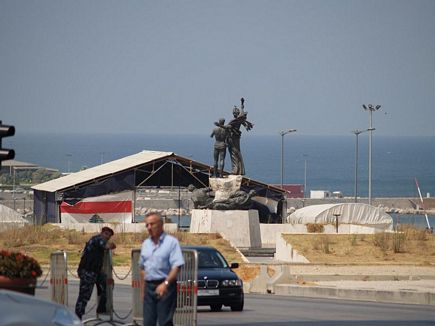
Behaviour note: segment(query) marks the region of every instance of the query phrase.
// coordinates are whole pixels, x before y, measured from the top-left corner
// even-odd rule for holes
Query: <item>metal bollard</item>
[[[140,274],[140,270],[138,265],[140,254],[140,249],[133,249],[131,253],[131,272],[132,300],[132,315],[134,321],[143,319],[143,298],[141,298],[141,282],[142,282]]]
[[[185,326],[190,325],[197,325],[197,292],[198,258],[197,251],[192,249],[183,249],[182,251],[185,262],[184,266],[181,269],[177,279],[177,306],[174,317],[174,325],[181,325]]]
[[[105,250],[103,262],[102,272],[106,275],[106,295],[107,299],[106,304],[106,313],[104,313],[104,315],[108,315],[110,316],[110,320],[113,320],[113,290],[114,286],[113,273],[112,266],[113,268],[112,259],[112,251],[110,250]]]
[[[68,304],[68,288],[67,265],[67,256],[65,252],[61,251],[57,251],[50,254],[50,273],[51,301],[67,306]]]

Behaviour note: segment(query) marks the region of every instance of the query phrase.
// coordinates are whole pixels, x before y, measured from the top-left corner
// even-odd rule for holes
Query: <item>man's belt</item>
[[[157,280],[147,280],[144,282],[149,283],[156,285],[158,285],[164,282],[166,280],[164,279],[161,279]]]

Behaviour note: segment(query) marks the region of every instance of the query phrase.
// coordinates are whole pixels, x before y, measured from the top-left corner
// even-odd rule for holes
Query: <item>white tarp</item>
[[[21,214],[20,214],[16,211],[4,205],[0,205],[0,223],[12,223],[29,223],[28,221],[23,218]]]
[[[361,203],[341,203],[337,204],[312,205],[297,210],[288,216],[288,223],[295,224],[305,224],[309,223],[326,224],[335,224],[336,218],[334,214],[338,214],[338,223],[343,224],[370,225],[392,225],[393,221],[391,216],[379,208],[369,205]]]

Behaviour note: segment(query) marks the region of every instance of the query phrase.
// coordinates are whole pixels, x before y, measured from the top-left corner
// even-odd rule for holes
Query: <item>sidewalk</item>
[[[372,301],[398,303],[435,305],[435,266],[393,265],[367,265],[363,266],[351,265],[325,265],[303,264],[287,264],[269,260],[259,259],[255,259],[251,261],[260,264],[260,273],[258,277],[245,285],[246,292],[259,293],[273,293],[277,295],[285,295],[324,298],[336,298],[354,300]]]
[[[383,302],[397,303],[416,304],[435,305],[435,280],[421,280],[417,281],[324,281],[312,283],[300,284],[275,284],[275,295],[285,295],[309,297],[324,298],[331,298],[355,300]]]

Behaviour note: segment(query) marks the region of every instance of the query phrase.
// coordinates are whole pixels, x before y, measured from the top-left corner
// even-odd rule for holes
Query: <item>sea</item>
[[[244,133],[241,140],[241,150],[245,164],[246,176],[265,183],[274,184],[281,184],[281,162],[283,162],[283,183],[288,184],[299,184],[306,185],[307,193],[311,190],[341,191],[344,196],[351,197],[355,195],[355,171],[357,173],[358,197],[368,197],[368,135],[363,134],[358,137],[358,162],[356,158],[356,136],[352,134],[339,136],[314,136],[290,134],[283,138],[279,135],[259,135]],[[73,172],[137,153],[143,150],[168,151],[213,166],[213,139],[207,134],[196,135],[152,134],[78,134],[26,133],[17,132],[15,136],[3,138],[3,147],[12,148],[16,151],[16,160],[34,163],[44,167],[57,169],[62,172]],[[375,134],[372,140],[372,197],[419,197],[415,179],[418,180],[422,197],[435,196],[435,136],[379,136]],[[224,169],[231,170],[231,165],[228,153]]]

